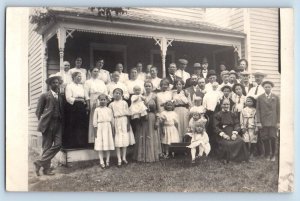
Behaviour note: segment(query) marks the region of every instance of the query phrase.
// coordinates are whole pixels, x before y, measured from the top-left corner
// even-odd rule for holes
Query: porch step
[[[60,164],[67,165],[67,163],[73,162],[86,161],[98,159],[98,153],[93,149],[62,149],[56,156],[56,157]]]

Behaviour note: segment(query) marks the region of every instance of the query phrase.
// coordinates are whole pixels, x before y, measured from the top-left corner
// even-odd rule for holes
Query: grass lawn
[[[261,159],[257,159],[252,163],[231,163],[224,165],[219,161],[213,158],[202,159],[198,160],[196,166],[191,166],[189,158],[183,156],[154,163],[140,163],[132,162],[128,165],[121,168],[115,167],[116,159],[112,158],[111,165],[109,169],[102,170],[98,165],[98,161],[93,161],[73,163],[71,167],[59,167],[55,168],[56,176],[43,176],[37,177],[34,173],[34,168],[32,164],[33,158],[37,157],[36,153],[31,152],[29,159],[29,191],[106,191],[110,192],[119,191],[135,192],[140,191],[163,192],[277,192],[278,166],[278,162],[271,162]]]

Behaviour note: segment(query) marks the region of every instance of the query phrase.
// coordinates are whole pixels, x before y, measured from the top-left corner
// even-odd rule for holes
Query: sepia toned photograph
[[[293,192],[293,162],[281,154],[291,153],[291,158],[294,150],[282,151],[282,138],[293,138],[293,130],[281,129],[283,72],[294,67],[282,65],[282,8],[218,8],[100,7],[27,7],[28,18],[26,26],[28,49],[28,146],[28,167],[28,191],[143,192]]]

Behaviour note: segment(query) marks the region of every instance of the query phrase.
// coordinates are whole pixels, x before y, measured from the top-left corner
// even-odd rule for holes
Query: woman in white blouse
[[[138,78],[138,73],[137,68],[132,68],[130,71],[130,81],[129,79],[126,83],[127,89],[130,95],[134,93],[133,89],[135,86],[139,86],[141,88],[141,92],[143,95],[144,91],[144,81],[139,79]]]
[[[107,90],[107,88],[105,84],[102,80],[98,79],[99,73],[99,69],[96,67],[90,69],[91,77],[90,79],[86,81],[84,87],[85,97],[88,109],[90,110],[89,121],[88,141],[90,143],[94,143],[94,136],[93,117],[94,111],[97,106],[97,99],[100,94],[103,94],[108,95]]]
[[[65,136],[64,141],[67,148],[82,148],[86,146],[88,141],[87,132],[88,134],[88,115],[87,111],[88,107],[87,106],[85,97],[84,88],[81,82],[82,77],[80,72],[74,72],[72,75],[73,82],[67,85],[66,90],[66,101],[67,99],[66,108],[66,113],[65,132]]]
[[[117,63],[119,64],[116,64],[115,70],[119,72],[119,81],[125,84],[129,79],[129,78],[128,74],[123,72],[124,68],[122,63]]]

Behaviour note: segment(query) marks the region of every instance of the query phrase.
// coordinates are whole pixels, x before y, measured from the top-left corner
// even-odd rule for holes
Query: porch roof
[[[150,14],[146,12],[141,11],[140,8],[129,8],[126,14],[120,15],[112,15],[113,19],[112,23],[115,22],[131,22],[133,23],[164,26],[175,28],[181,28],[193,30],[202,31],[221,34],[221,33],[233,35],[243,38],[246,34],[242,32],[227,28],[219,26],[203,21],[196,21],[177,19],[179,18],[162,17]],[[103,20],[107,20],[105,16],[98,16],[96,11],[93,12],[87,8],[80,7],[74,8],[76,7],[68,8],[54,7],[50,7],[49,10],[53,13],[59,15],[68,16],[79,17],[77,18],[83,17],[96,19]]]

